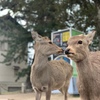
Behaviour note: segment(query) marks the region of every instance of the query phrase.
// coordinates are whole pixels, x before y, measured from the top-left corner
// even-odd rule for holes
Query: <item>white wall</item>
[[[15,81],[17,77],[14,72],[14,67],[12,66],[18,66],[22,68],[24,68],[28,66],[24,63],[26,62],[23,62],[19,64],[15,63],[11,64],[13,65],[8,66],[2,63],[0,63],[0,82],[15,82]],[[0,58],[0,62],[3,61],[4,57],[2,55],[1,57],[1,53],[7,53],[3,51],[0,51]],[[17,82],[25,82],[26,78],[22,78]]]

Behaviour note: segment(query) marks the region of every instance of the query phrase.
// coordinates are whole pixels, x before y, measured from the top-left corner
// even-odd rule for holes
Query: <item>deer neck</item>
[[[91,62],[89,58],[89,56],[88,56],[83,60],[81,61],[76,63],[77,65],[78,76],[82,78],[80,79],[86,80],[90,80],[88,79],[92,77],[92,67]]]
[[[94,90],[95,89],[91,87],[96,86],[94,85],[98,83],[96,83],[96,78],[94,72],[95,70],[90,58],[91,55],[89,55],[82,61],[77,63],[77,67],[78,77],[79,81],[78,81],[80,85],[80,86],[84,86],[81,88],[84,88],[84,92],[85,90],[87,94],[90,95],[91,95],[90,92],[90,90],[92,94]]]
[[[48,56],[41,54],[43,53],[36,52],[35,55],[34,64],[33,62],[35,69],[36,69],[40,67],[41,67],[41,68],[45,66],[48,61]]]

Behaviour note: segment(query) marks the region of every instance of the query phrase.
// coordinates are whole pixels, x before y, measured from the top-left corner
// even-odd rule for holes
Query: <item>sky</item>
[[[5,10],[0,11],[0,17],[1,17],[7,14],[10,10],[9,9],[5,9]]]
[[[9,12],[10,14],[14,19],[14,17],[15,15],[19,13],[14,14],[12,10],[8,9],[3,9],[5,10],[0,11],[0,17],[1,17],[8,14]],[[21,20],[17,22],[20,23],[18,24],[24,25],[27,23],[23,20]]]

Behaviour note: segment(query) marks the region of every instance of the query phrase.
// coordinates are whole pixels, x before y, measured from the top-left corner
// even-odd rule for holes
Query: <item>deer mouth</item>
[[[75,54],[71,52],[70,52],[66,54],[68,57],[71,57]]]
[[[64,50],[62,49],[60,50],[56,53],[60,54],[64,52]]]
[[[66,49],[68,50],[65,50],[65,54],[69,57],[74,55],[73,51],[72,53],[70,49]]]

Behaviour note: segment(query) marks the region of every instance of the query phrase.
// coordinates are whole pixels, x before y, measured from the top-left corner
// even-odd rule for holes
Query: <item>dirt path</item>
[[[0,100],[35,100],[35,94],[33,93],[27,93],[23,94],[22,93],[18,94],[14,94],[4,95],[0,95]],[[52,93],[51,100],[63,100],[63,95],[59,93],[60,94],[53,94]],[[82,100],[78,97],[68,96],[68,100]],[[43,93],[42,98],[41,100],[45,100],[45,96]]]

